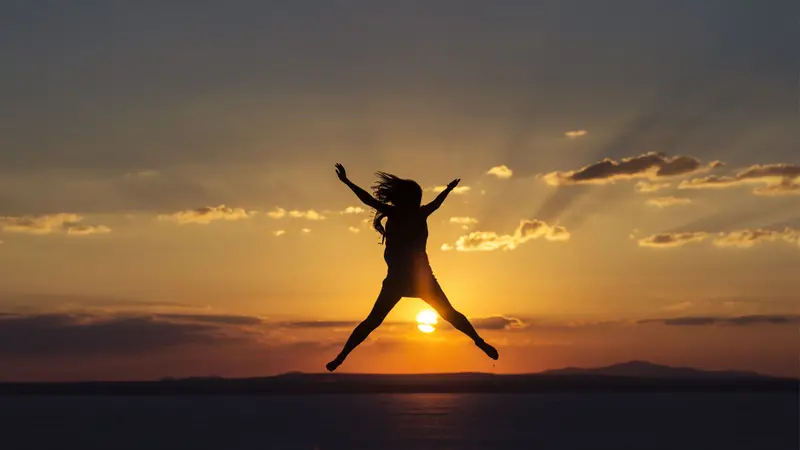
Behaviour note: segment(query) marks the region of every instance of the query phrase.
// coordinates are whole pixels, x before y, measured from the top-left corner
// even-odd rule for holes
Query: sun
[[[437,314],[434,310],[422,310],[417,314],[416,319],[418,323],[418,329],[424,333],[432,333],[435,329],[435,325],[438,323]]]

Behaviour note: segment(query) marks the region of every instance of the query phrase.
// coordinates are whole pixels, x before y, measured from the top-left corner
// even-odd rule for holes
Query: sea
[[[229,450],[244,449],[361,450],[483,449],[490,450],[517,449],[534,450],[551,449],[798,450],[800,446],[800,405],[797,392],[752,393],[588,393],[502,394],[391,394],[228,396],[0,396],[0,449],[72,449],[77,450],[148,449],[165,450],[188,449]]]

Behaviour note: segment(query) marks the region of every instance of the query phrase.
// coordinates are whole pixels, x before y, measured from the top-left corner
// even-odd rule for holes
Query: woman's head
[[[391,174],[383,172],[377,172],[376,175],[379,179],[372,188],[377,199],[384,203],[389,203],[400,208],[414,208],[421,206],[422,196],[422,189],[418,183],[409,179],[403,179]]]
[[[400,178],[394,175],[383,172],[377,172],[376,175],[379,179],[372,187],[375,196],[380,202],[390,204],[402,209],[420,208],[422,199],[422,189],[419,184],[412,180]],[[376,211],[373,221],[373,226],[382,236],[385,241],[385,229],[381,221],[386,215]]]

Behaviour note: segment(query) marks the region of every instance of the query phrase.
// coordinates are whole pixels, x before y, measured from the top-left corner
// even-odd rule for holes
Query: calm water
[[[406,449],[599,449],[798,450],[798,397],[793,393],[745,394],[560,394],[500,395],[489,394],[459,395],[388,395],[223,397],[0,397],[0,447],[7,450],[26,449],[218,449],[223,450],[246,449]]]

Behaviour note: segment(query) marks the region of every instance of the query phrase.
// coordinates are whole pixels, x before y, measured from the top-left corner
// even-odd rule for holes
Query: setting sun
[[[435,326],[438,322],[437,317],[437,313],[432,310],[424,310],[419,312],[416,318],[418,325],[419,330],[425,333],[430,333],[435,330]]]

